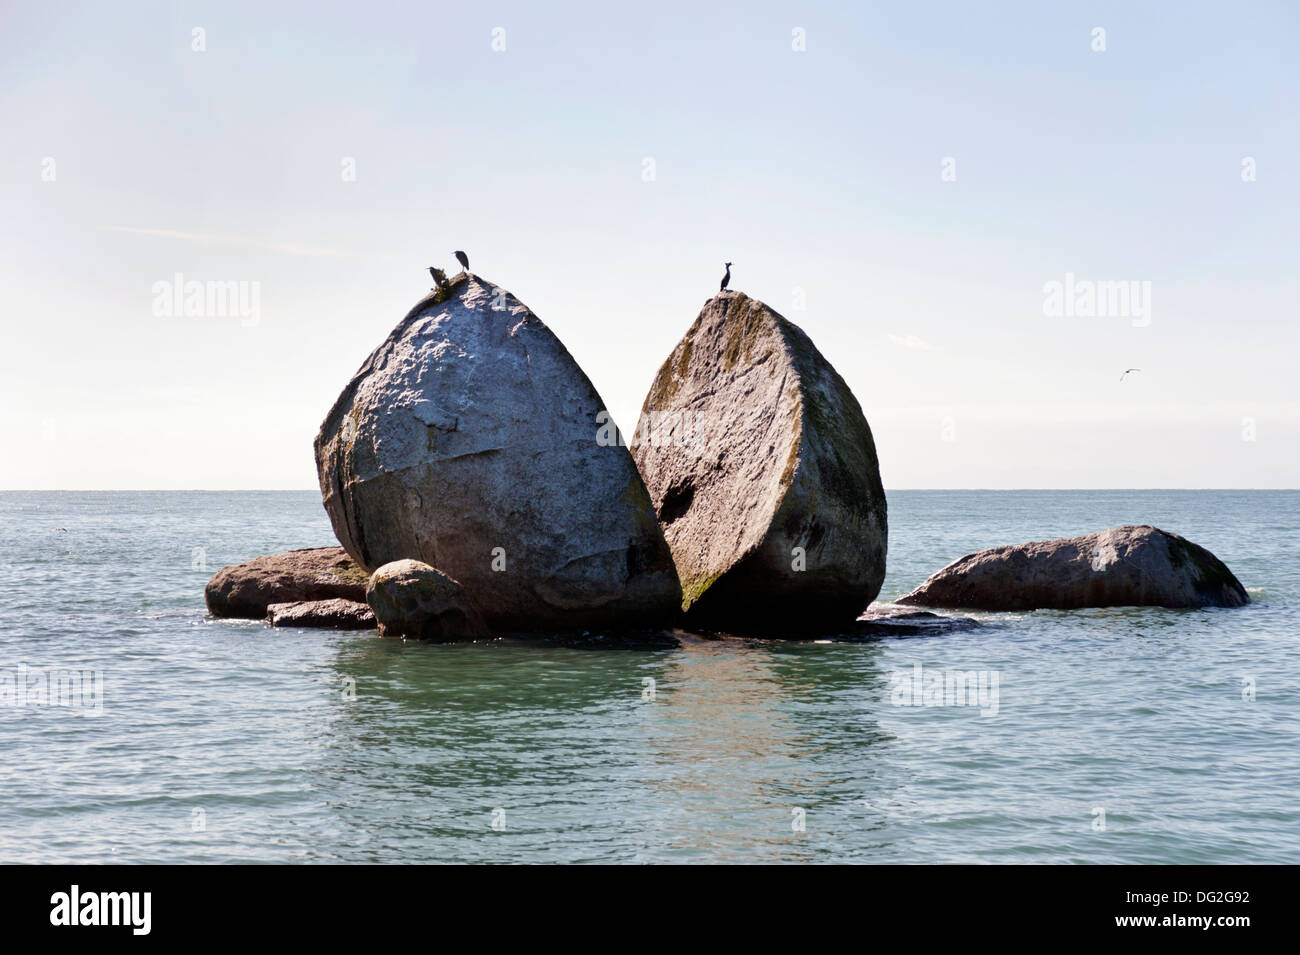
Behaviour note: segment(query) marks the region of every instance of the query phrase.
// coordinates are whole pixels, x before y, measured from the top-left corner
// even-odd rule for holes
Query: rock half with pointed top
[[[1120,606],[1156,606],[1173,608],[1238,607],[1249,603],[1248,593],[1226,565],[1211,552],[1179,535],[1147,525],[1129,525],[1079,537],[1055,539],[989,549],[963,556],[927,579],[922,585],[896,602],[908,605],[1005,611]]]
[[[419,302],[362,365],[326,416],[314,446],[324,504],[340,542],[367,573],[401,558],[423,561],[457,580],[494,629],[518,631],[547,631],[593,626],[644,626],[664,622],[676,614],[681,589],[643,482],[626,447],[599,439],[606,427],[603,401],[559,339],[513,295],[479,277],[463,273]]]
[[[853,622],[878,594],[886,571],[887,513],[872,432],[853,393],[804,332],[761,302],[730,290],[711,299],[661,368],[644,403],[633,450],[669,543],[681,582],[687,619],[709,626],[767,629],[806,629]]]

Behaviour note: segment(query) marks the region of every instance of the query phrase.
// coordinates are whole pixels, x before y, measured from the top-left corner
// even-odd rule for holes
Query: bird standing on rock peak
[[[469,259],[464,251],[456,250],[454,255],[464,270],[467,274],[469,270]]]
[[[727,288],[731,277],[730,274],[731,262],[725,262],[725,267],[726,271],[720,283],[720,291],[725,291]]]
[[[446,288],[448,284],[448,280],[444,271],[435,267],[429,267],[428,270],[433,278],[438,289],[442,289]]]

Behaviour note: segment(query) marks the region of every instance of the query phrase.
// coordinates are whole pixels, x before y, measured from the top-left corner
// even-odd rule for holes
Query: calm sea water
[[[978,630],[850,644],[681,638],[646,647],[595,639],[579,645],[506,643],[430,646],[357,633],[270,630],[257,622],[208,620],[201,590],[215,569],[254,555],[334,542],[316,493],[0,492],[0,669],[99,671],[103,697],[87,678],[82,706],[0,706],[0,862],[866,862],[1297,863],[1300,855],[1300,492],[1169,491],[1011,492],[890,492],[890,568],[881,599],[899,595],[957,556],[977,548],[1145,522],[1182,533],[1220,555],[1249,589],[1255,603],[1242,610],[1117,609],[981,615]],[[898,706],[894,674],[973,670],[998,683],[997,705]]]

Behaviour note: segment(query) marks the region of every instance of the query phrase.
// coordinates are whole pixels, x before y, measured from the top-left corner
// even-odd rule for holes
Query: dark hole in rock
[[[670,486],[657,513],[661,523],[666,525],[672,523],[687,513],[693,501],[695,490],[693,481],[687,479]]]

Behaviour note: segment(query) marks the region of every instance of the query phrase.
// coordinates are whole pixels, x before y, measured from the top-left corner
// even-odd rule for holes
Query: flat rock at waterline
[[[762,303],[737,292],[723,292],[711,299],[660,369],[644,403],[633,451],[670,546],[681,582],[688,625],[731,628],[792,628],[806,630],[852,623],[877,596],[885,574],[887,513],[872,434],[856,397],[803,331]]]
[[[327,600],[275,603],[268,606],[266,620],[272,627],[293,627],[350,630],[372,629],[376,627],[376,619],[368,604],[336,598]]]
[[[224,567],[211,577],[205,589],[205,602],[213,616],[260,619],[266,616],[268,606],[272,604],[335,599],[364,601],[367,576],[340,546],[296,550],[280,554],[261,556],[240,564]]]
[[[890,605],[874,604],[856,620],[816,629],[798,628],[784,629],[758,625],[748,628],[729,628],[725,630],[694,634],[675,631],[687,638],[720,639],[787,639],[818,642],[854,642],[903,637],[925,637],[977,629],[982,625],[972,618],[961,616],[946,616],[915,608]]]
[[[855,622],[849,633],[865,636],[918,636],[947,633],[972,629],[980,626],[978,622],[968,617],[952,617],[939,615],[931,612],[888,604],[873,604]]]
[[[510,293],[476,276],[462,273],[444,291],[431,293],[418,303],[361,366],[327,415],[314,444],[323,500],[339,541],[367,572],[401,558],[423,561],[458,581],[494,628],[526,632],[605,626],[645,627],[673,618],[681,595],[671,557],[640,476],[626,447],[601,440],[604,402],[558,338]]]
[[[934,574],[914,591],[898,599],[898,604],[1005,611],[1120,606],[1156,606],[1172,608],[1239,607],[1250,602],[1243,585],[1214,554],[1178,535],[1147,525],[1130,525],[1078,537],[1048,540],[994,548],[966,555]]]

